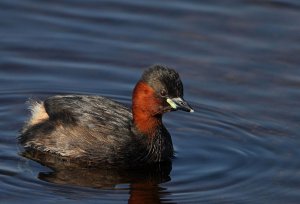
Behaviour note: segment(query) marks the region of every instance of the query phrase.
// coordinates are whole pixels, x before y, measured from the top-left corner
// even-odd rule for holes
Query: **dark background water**
[[[300,99],[300,2],[295,0],[172,1],[120,1],[67,0],[53,1],[15,0],[1,0],[0,5],[0,176],[0,203],[7,203],[127,203],[248,203],[298,203],[300,199],[300,113],[299,109]],[[127,175],[116,175],[110,172],[77,171],[71,172],[53,172],[46,167],[20,156],[16,138],[28,114],[25,102],[28,98],[42,99],[55,94],[79,93],[104,95],[129,105],[131,101],[131,91],[144,69],[155,63],[162,63],[175,68],[180,74],[185,86],[185,98],[193,104],[196,112],[192,114],[180,112],[167,114],[164,121],[172,136],[176,154],[170,174],[161,179],[144,176],[136,181],[128,180]]]

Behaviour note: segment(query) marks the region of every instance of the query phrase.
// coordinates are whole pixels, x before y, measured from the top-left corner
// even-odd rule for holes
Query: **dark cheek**
[[[164,109],[166,104],[162,101],[158,100],[157,102],[156,100],[155,110],[156,108],[155,112],[163,112]]]
[[[169,107],[169,104],[168,103],[164,101],[160,106],[161,108],[161,110],[163,110],[167,107]]]
[[[159,106],[159,110],[161,113],[164,109],[164,106],[162,105]]]

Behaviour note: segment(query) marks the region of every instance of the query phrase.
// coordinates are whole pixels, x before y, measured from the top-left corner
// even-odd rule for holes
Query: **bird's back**
[[[119,161],[126,162],[130,157],[128,156],[135,147],[137,142],[132,131],[132,115],[129,109],[118,103],[106,98],[98,96],[69,95],[65,96],[58,96],[50,97],[41,104],[38,110],[34,107],[37,115],[44,115],[43,119],[29,120],[28,125],[24,129],[20,137],[20,141],[28,151],[31,149],[37,151],[50,153],[61,157],[65,157],[70,159],[88,161],[96,163],[115,163]],[[45,114],[39,114],[39,111],[43,112],[43,107]]]

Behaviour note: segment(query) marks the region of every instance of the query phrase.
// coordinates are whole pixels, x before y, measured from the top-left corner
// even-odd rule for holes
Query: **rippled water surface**
[[[298,203],[300,199],[300,67],[300,2],[295,0],[169,1],[120,1],[65,0],[57,1],[1,0],[0,5],[0,182],[0,203],[189,203]],[[75,169],[67,171],[54,171],[40,164],[20,156],[16,138],[28,114],[25,102],[30,98],[44,99],[50,95],[72,93],[104,95],[126,104],[131,105],[131,91],[144,69],[155,63],[165,64],[175,68],[180,74],[185,87],[185,97],[195,107],[195,113],[174,112],[166,115],[164,121],[172,136],[176,154],[171,168],[148,169],[143,172],[115,172],[91,169]]]

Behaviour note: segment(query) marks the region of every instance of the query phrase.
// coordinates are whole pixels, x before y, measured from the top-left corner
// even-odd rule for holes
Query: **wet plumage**
[[[39,152],[53,155],[71,162],[80,163],[90,166],[103,164],[116,165],[141,165],[148,163],[170,161],[173,156],[173,147],[171,137],[169,133],[162,122],[162,115],[167,112],[179,109],[192,112],[190,106],[182,99],[183,95],[183,88],[182,83],[177,72],[172,69],[159,65],[155,65],[144,72],[143,76],[136,86],[133,92],[133,101],[132,110],[107,98],[99,96],[75,95],[54,96],[47,99],[43,102],[33,102],[32,107],[33,112],[32,116],[25,125],[20,136],[20,143],[23,145],[26,152]],[[35,159],[43,163],[44,157]]]

